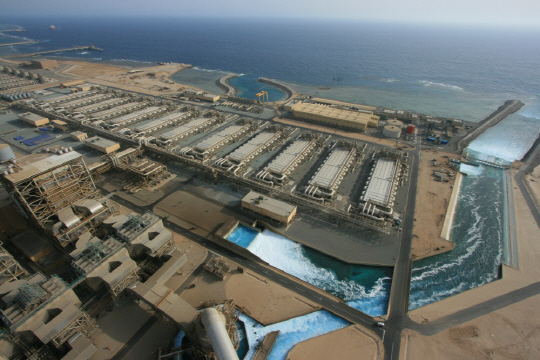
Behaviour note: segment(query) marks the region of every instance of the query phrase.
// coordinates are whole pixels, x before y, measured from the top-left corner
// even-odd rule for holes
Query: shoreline
[[[238,92],[236,88],[228,83],[228,80],[238,77],[238,75],[236,74],[229,74],[225,76],[220,78],[221,79],[216,80],[215,84],[221,89],[225,92],[224,96],[234,96]]]

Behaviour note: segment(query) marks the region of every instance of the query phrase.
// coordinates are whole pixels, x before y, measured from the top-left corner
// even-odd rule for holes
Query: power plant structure
[[[158,139],[152,140],[153,143],[166,148],[171,147],[181,140],[195,134],[203,131],[223,122],[223,118],[212,113],[207,116],[203,116],[192,119],[169,131],[160,135]]]

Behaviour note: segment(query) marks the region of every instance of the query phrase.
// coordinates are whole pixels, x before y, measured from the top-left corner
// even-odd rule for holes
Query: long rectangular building
[[[388,206],[392,194],[394,181],[396,173],[397,163],[396,161],[391,159],[379,158],[373,169],[373,173],[371,174],[371,178],[365,190],[365,194],[363,194],[361,200],[367,201],[371,201],[379,205]]]
[[[314,122],[330,126],[358,130],[364,132],[369,127],[377,127],[379,122],[379,117],[370,112],[363,112],[341,109],[334,107],[324,105],[309,103],[299,103],[292,107],[293,116],[296,118]]]

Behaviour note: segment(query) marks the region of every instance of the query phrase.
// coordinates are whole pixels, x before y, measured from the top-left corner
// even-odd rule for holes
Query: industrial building
[[[404,156],[398,152],[382,150],[373,154],[371,171],[363,189],[362,194],[359,200],[359,204],[357,208],[350,206],[347,213],[362,216],[376,222],[383,223],[392,217],[393,213],[394,202],[398,187],[402,185],[404,180],[407,176],[408,165],[408,156]]]
[[[105,94],[99,93],[94,95],[75,99],[70,101],[59,104],[55,109],[62,108],[67,109],[74,108],[78,108],[84,106],[101,102],[115,97],[114,94]]]
[[[198,117],[178,126],[172,130],[165,133],[159,136],[159,139],[155,141],[163,147],[167,147],[172,145],[182,139],[204,130],[223,121],[223,119],[219,117],[215,116],[209,117]]]
[[[322,146],[322,142],[319,136],[306,131],[299,138],[295,140],[263,169],[255,174],[256,179],[271,186],[283,186],[288,178],[301,163],[305,161],[314,150]]]
[[[204,139],[191,148],[189,147],[184,148],[179,151],[180,155],[200,160],[206,160],[214,153],[228,144],[239,140],[247,134],[254,131],[259,127],[257,122],[250,120],[240,120],[235,124],[229,126],[215,134],[209,137]]]
[[[280,126],[272,126],[269,129],[258,134],[253,137],[225,157],[216,161],[214,165],[236,173],[237,170],[245,168],[249,163],[259,156],[287,138],[292,129],[285,129]]]
[[[74,131],[76,132],[72,132],[70,135],[71,138],[80,142],[81,142],[87,139],[88,137],[87,133],[79,131]]]
[[[5,283],[7,283],[27,278],[29,275],[27,271],[16,261],[10,253],[5,250],[0,242],[0,286]]]
[[[31,65],[33,68],[40,69],[49,69],[58,67],[58,62],[55,60],[45,59],[42,59],[38,60],[31,60]]]
[[[110,154],[115,152],[120,149],[120,144],[110,140],[97,136],[89,138],[83,141],[88,146],[96,150],[105,154]]]
[[[214,103],[218,101],[219,101],[220,97],[219,95],[203,92],[186,91],[181,95],[188,98],[192,100],[196,99]]]
[[[356,130],[364,132],[366,131],[367,127],[378,127],[379,117],[371,113],[342,109],[335,107],[310,103],[299,103],[292,107],[293,116],[298,119],[310,121],[330,126]]]
[[[297,211],[297,207],[278,200],[273,199],[256,192],[251,191],[243,198],[241,203],[242,209],[248,210],[276,221],[284,225],[289,225],[295,218]]]
[[[309,180],[308,185],[303,191],[303,195],[311,199],[322,202],[336,198],[338,188],[347,173],[353,169],[358,163],[362,161],[364,152],[367,146],[365,143],[362,147],[356,143],[338,142],[333,145],[332,150],[317,171],[313,177]]]
[[[140,282],[133,286],[132,290],[135,295],[160,312],[180,327],[193,344],[196,358],[204,359],[231,360],[238,360],[237,350],[240,344],[236,323],[243,310],[231,299],[222,304],[218,305],[213,302],[203,306],[203,310],[199,311],[180,297],[175,291],[174,282],[169,281],[172,275],[179,271],[187,261],[186,255],[175,249],[171,254],[171,258],[144,283]]]
[[[105,218],[113,214],[116,210],[109,200],[101,197],[83,160],[81,154],[72,151],[60,155],[42,154],[32,154],[26,157],[18,159],[0,180],[12,195],[16,205],[32,219],[38,227],[45,229],[50,235],[58,240],[62,246],[66,246],[78,239],[80,235],[88,231],[92,231]]]
[[[340,107],[347,108],[354,110],[367,112],[372,113],[377,110],[377,108],[372,106],[365,105],[345,102],[335,100],[320,98],[318,98],[314,97],[316,98],[311,98],[310,101],[320,104],[327,105],[331,105]]]
[[[36,274],[21,283],[15,282],[2,285],[2,302],[7,305],[0,312],[0,316],[6,327],[7,339],[15,348],[13,352],[23,354],[28,359],[49,359],[49,357],[39,357],[49,353],[46,344],[58,349],[66,346],[71,347],[68,341],[75,336],[81,336],[87,339],[96,328],[96,322],[85,312],[80,309],[81,301],[74,292],[71,286],[57,276],[47,279],[40,274]],[[91,343],[87,340],[88,347],[92,348]],[[83,360],[84,358],[76,357],[77,360]],[[85,351],[87,355],[93,351]],[[5,285],[14,285],[10,287]]]
[[[133,131],[140,135],[145,135],[150,134],[163,128],[189,118],[194,114],[190,112],[175,112],[151,121],[145,124],[135,127]]]
[[[119,215],[111,217],[103,222],[104,224],[115,237],[126,243],[132,257],[139,258],[144,254],[153,257],[159,257],[176,249],[172,233],[164,227],[162,219],[153,213],[148,212],[142,215],[138,215],[133,213],[128,215]]]
[[[129,97],[125,97],[123,98],[113,98],[83,106],[74,108],[73,111],[83,114],[87,114],[98,111],[111,108],[111,107],[121,105],[132,101]]]
[[[134,122],[148,119],[157,115],[162,114],[169,111],[171,109],[167,106],[150,106],[150,107],[140,110],[115,118],[109,121],[108,127],[111,129],[116,129],[127,125]]]
[[[149,102],[132,102],[125,104],[121,105],[108,109],[96,112],[87,116],[93,120],[105,120],[109,119],[129,113],[129,112],[138,110],[149,106]]]
[[[84,276],[86,285],[97,292],[103,284],[107,289],[115,298],[119,298],[126,288],[140,279],[137,274],[139,268],[135,261],[131,259],[127,247],[120,242],[112,238],[102,241],[97,238],[91,238],[85,243],[86,247],[83,251],[76,255],[73,266],[80,274]]]
[[[26,123],[31,125],[37,127],[43,126],[49,123],[49,119],[40,115],[33,113],[29,112],[25,112],[27,113],[18,114],[19,119]]]

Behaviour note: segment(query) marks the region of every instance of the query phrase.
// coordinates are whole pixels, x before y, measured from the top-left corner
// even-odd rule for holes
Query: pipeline
[[[207,308],[202,310],[201,319],[209,338],[213,350],[217,360],[239,360],[238,356],[227,332],[226,325],[219,313],[215,308]]]

